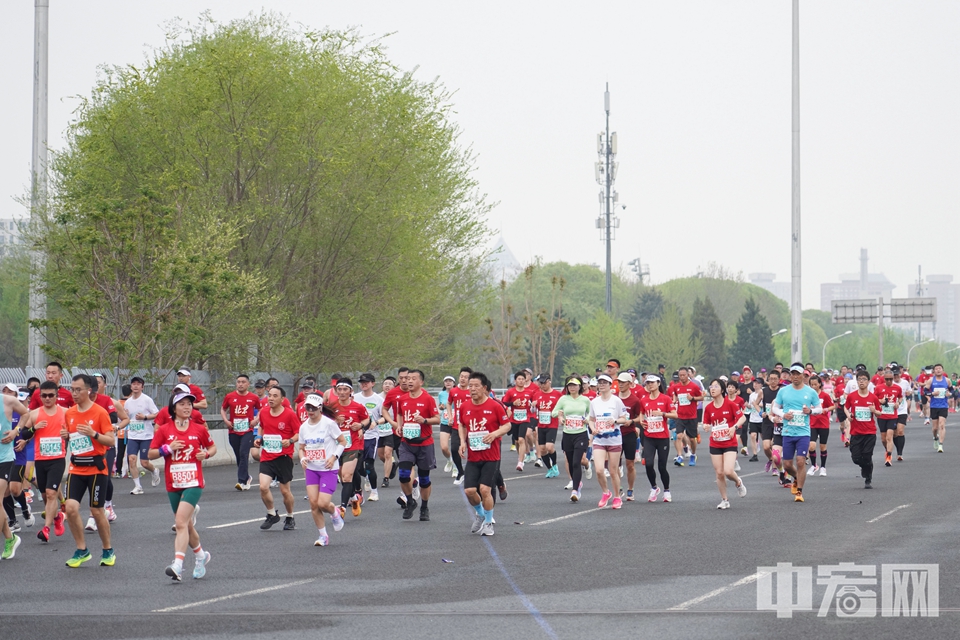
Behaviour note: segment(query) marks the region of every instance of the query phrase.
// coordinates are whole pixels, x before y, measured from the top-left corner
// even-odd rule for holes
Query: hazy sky
[[[610,82],[612,102],[611,128],[619,133],[621,225],[612,249],[615,268],[640,255],[656,283],[693,273],[711,260],[742,272],[768,271],[790,280],[790,92],[791,0],[716,1],[500,2],[468,3],[399,1],[334,2],[301,0],[156,0],[144,2],[50,0],[50,147],[59,148],[78,95],[90,93],[100,64],[139,64],[151,47],[163,44],[163,22],[175,17],[193,20],[207,7],[219,21],[240,17],[265,6],[311,27],[358,27],[367,35],[395,34],[385,40],[392,60],[427,81],[439,76],[452,90],[463,143],[476,151],[480,186],[497,205],[490,220],[522,263],[533,258],[603,264],[604,248],[594,222],[599,210],[594,172],[596,133],[603,128],[603,83]],[[819,308],[819,282],[834,281],[840,272],[857,272],[860,246],[870,250],[871,271],[883,271],[897,286],[893,295],[904,298],[920,264],[925,274],[952,273],[960,280],[955,250],[960,226],[960,3],[955,0],[802,0],[801,5],[801,120],[804,308]],[[6,88],[0,107],[0,218],[23,211],[12,199],[23,193],[29,181],[34,3],[30,0],[0,1],[0,84]]]

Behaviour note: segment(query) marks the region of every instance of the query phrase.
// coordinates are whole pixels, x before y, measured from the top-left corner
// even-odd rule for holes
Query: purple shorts
[[[305,469],[305,473],[306,485],[318,485],[319,491],[330,495],[334,494],[337,486],[339,470],[335,469],[332,470],[316,471],[309,469]]]

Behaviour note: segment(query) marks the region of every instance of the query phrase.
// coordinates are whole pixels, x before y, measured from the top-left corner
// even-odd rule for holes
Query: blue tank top
[[[931,408],[945,409],[948,408],[948,397],[947,390],[949,386],[949,382],[948,377],[944,376],[938,381],[935,376],[931,381],[931,387],[929,391],[930,405]]]

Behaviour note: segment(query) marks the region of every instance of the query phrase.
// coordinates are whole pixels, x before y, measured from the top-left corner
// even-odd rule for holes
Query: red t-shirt
[[[269,409],[260,412],[260,438],[262,442],[261,461],[269,461],[284,456],[293,456],[294,445],[292,441],[288,446],[282,446],[282,440],[291,439],[298,433],[301,422],[294,411],[288,407],[282,407],[280,415],[274,416]]]
[[[821,401],[823,412],[819,414],[810,414],[810,428],[829,429],[829,413],[834,407],[834,402],[827,393],[821,390],[818,394]]]
[[[847,381],[844,377],[840,376],[833,379],[834,389],[834,400],[839,400],[844,394],[845,386]]]
[[[871,378],[871,382],[873,383],[875,387],[878,386],[884,382],[884,378],[882,373],[877,373]]]
[[[733,427],[743,414],[735,403],[724,397],[723,403],[718,408],[713,401],[707,402],[703,409],[703,423],[711,427],[709,446],[720,448],[737,448],[737,442],[736,437],[727,435],[729,427]]]
[[[509,413],[511,422],[515,424],[526,423],[531,421],[531,403],[534,392],[534,390],[528,387],[518,391],[515,386],[505,391],[501,400],[504,405],[510,409]]]
[[[741,396],[737,395],[731,398],[727,395],[727,399],[734,403],[742,413],[744,407],[746,403],[744,399]]]
[[[64,458],[66,453],[65,443],[61,437],[61,431],[65,418],[65,411],[63,407],[57,406],[53,415],[48,415],[43,407],[38,410],[36,422],[47,422],[43,428],[35,428],[33,439],[36,461],[52,460]]]
[[[226,411],[230,420],[233,424],[230,430],[233,433],[243,434],[251,431],[251,424],[254,418],[255,410],[259,405],[259,398],[254,394],[249,392],[242,395],[235,391],[227,394],[224,398],[222,404],[222,409]],[[241,421],[240,429],[237,429],[237,420]],[[244,419],[247,421],[245,425],[243,423]]]
[[[627,398],[617,395],[627,410],[628,414],[631,419],[635,420],[639,417],[643,410],[639,400],[634,394],[628,393]],[[633,434],[637,433],[637,427],[635,422],[629,425],[620,425],[621,434]]]
[[[452,408],[454,419],[452,425],[455,426],[459,425],[459,417],[460,409],[464,403],[470,401],[470,395],[468,390],[454,386],[448,393],[448,405]]]
[[[108,415],[116,412],[116,408],[113,399],[107,395],[98,393],[93,400],[94,403],[103,408],[107,411]]]
[[[631,391],[639,400],[649,395],[643,385],[637,384],[631,387]]]
[[[259,398],[260,406],[260,411],[269,411],[269,400],[266,394],[263,398]],[[288,399],[285,396],[282,400],[281,406],[288,409],[293,409]]]
[[[388,408],[390,411],[390,415],[396,422],[398,413],[397,402],[399,398],[407,393],[398,386],[394,386],[385,396],[382,411],[382,413],[386,413]]]
[[[161,426],[166,424],[170,424],[173,422],[170,416],[168,407],[162,407],[159,411],[157,416],[154,421],[155,426]],[[201,413],[197,409],[193,409],[191,414],[190,421],[193,422],[197,422],[206,425],[205,421]]]
[[[69,408],[75,405],[73,400],[71,391],[69,389],[62,387],[58,387],[57,394],[57,404],[62,407]],[[31,396],[28,408],[31,410],[39,408],[42,406],[42,402],[40,398],[40,390],[38,387]]]
[[[889,420],[896,420],[898,416],[898,407],[902,397],[902,388],[898,385],[887,386],[883,380],[880,385],[875,385],[874,394],[881,403],[881,414],[880,419]],[[888,400],[887,406],[883,407],[883,400]]]
[[[343,421],[340,425],[341,430],[350,441],[345,450],[363,450],[363,430],[359,425],[370,416],[363,405],[352,400],[346,406],[338,402],[336,407],[338,411],[338,417],[342,417]]]
[[[675,381],[668,386],[667,394],[672,397],[677,407],[678,419],[685,420],[697,419],[697,401],[693,400],[694,397],[701,396],[703,392],[697,384],[689,380],[685,385]]]
[[[859,390],[847,396],[845,407],[847,413],[850,421],[850,435],[863,435],[876,434],[876,424],[872,412],[868,414],[865,410],[873,408],[880,410],[881,408],[879,399],[872,393],[868,392],[866,396],[861,396]],[[858,420],[857,407],[861,408],[861,413]]]
[[[649,395],[640,399],[640,403],[644,417],[644,424],[643,426],[646,437],[663,439],[669,438],[669,430],[667,427],[667,418],[660,416],[654,416],[650,414],[654,411],[660,411],[666,413],[672,412],[673,408],[673,404],[670,396],[662,393],[658,393],[657,397],[653,398]]]
[[[532,409],[535,413],[537,419],[538,427],[545,429],[557,429],[559,425],[559,418],[549,415],[562,395],[562,391],[550,389],[552,390],[546,393],[541,390],[537,391],[532,400]]]
[[[594,399],[598,397],[598,393],[588,388],[586,389],[585,389],[582,395],[590,400]]]
[[[166,459],[164,470],[167,492],[174,492],[192,488],[201,488],[205,487],[202,469],[202,462],[195,457],[198,450],[210,448],[214,444],[207,428],[204,424],[191,421],[185,430],[180,430],[171,422],[156,428],[150,447],[152,449],[158,449],[163,445],[177,440],[185,444],[184,448],[174,451]]]
[[[398,417],[403,442],[411,446],[432,446],[434,442],[432,436],[432,425],[426,423],[420,424],[414,420],[418,416],[427,419],[439,415],[436,403],[433,397],[421,388],[418,397],[414,398],[408,393],[401,396],[396,402],[398,409]],[[419,426],[419,437],[409,438],[403,435],[404,431]]]
[[[478,462],[487,461],[496,461],[501,459],[501,438],[497,438],[494,442],[487,444],[482,443],[477,436],[481,437],[486,433],[493,433],[509,422],[506,411],[501,403],[496,400],[489,398],[484,402],[478,405],[470,399],[461,405],[459,418],[465,429],[467,437],[466,443],[469,450],[469,460]]]

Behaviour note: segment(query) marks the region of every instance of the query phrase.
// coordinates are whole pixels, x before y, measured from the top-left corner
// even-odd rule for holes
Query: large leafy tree
[[[699,338],[703,344],[704,352],[700,361],[705,375],[712,377],[721,375],[727,368],[728,361],[726,351],[724,330],[723,325],[709,297],[701,300],[698,296],[694,302],[690,320],[694,336]]]
[[[655,371],[658,364],[666,364],[668,371],[676,369],[681,366],[691,365],[698,366],[705,352],[703,342],[694,332],[692,325],[675,305],[667,303],[661,315],[648,325],[641,338],[638,350],[638,360],[641,367],[649,371]]]
[[[746,300],[743,311],[736,326],[737,335],[730,351],[730,363],[733,368],[739,368],[745,365],[750,365],[754,371],[758,371],[762,367],[769,367],[774,363],[775,354],[770,325],[757,304],[752,297]]]
[[[609,358],[616,358],[626,363],[636,350],[632,336],[623,324],[601,309],[596,311],[593,317],[578,329],[572,338],[576,350],[574,356],[565,362],[565,366],[569,372],[591,372],[605,364]]]
[[[626,323],[633,333],[635,339],[639,340],[648,326],[662,314],[665,302],[662,292],[655,287],[643,290],[636,300],[626,318]]]
[[[485,232],[482,221],[487,208],[472,176],[473,157],[458,144],[458,130],[450,121],[450,96],[439,84],[420,82],[393,66],[379,47],[349,32],[296,30],[283,19],[267,14],[221,25],[206,19],[199,25],[173,28],[170,41],[142,67],[110,67],[80,108],[55,167],[53,205],[32,239],[47,258],[43,284],[52,302],[50,321],[43,326],[53,351],[69,361],[174,366],[182,362],[212,362],[226,369],[284,367],[295,372],[335,367],[364,368],[435,359],[451,334],[477,326],[485,283],[477,276],[483,256],[475,250]]]

